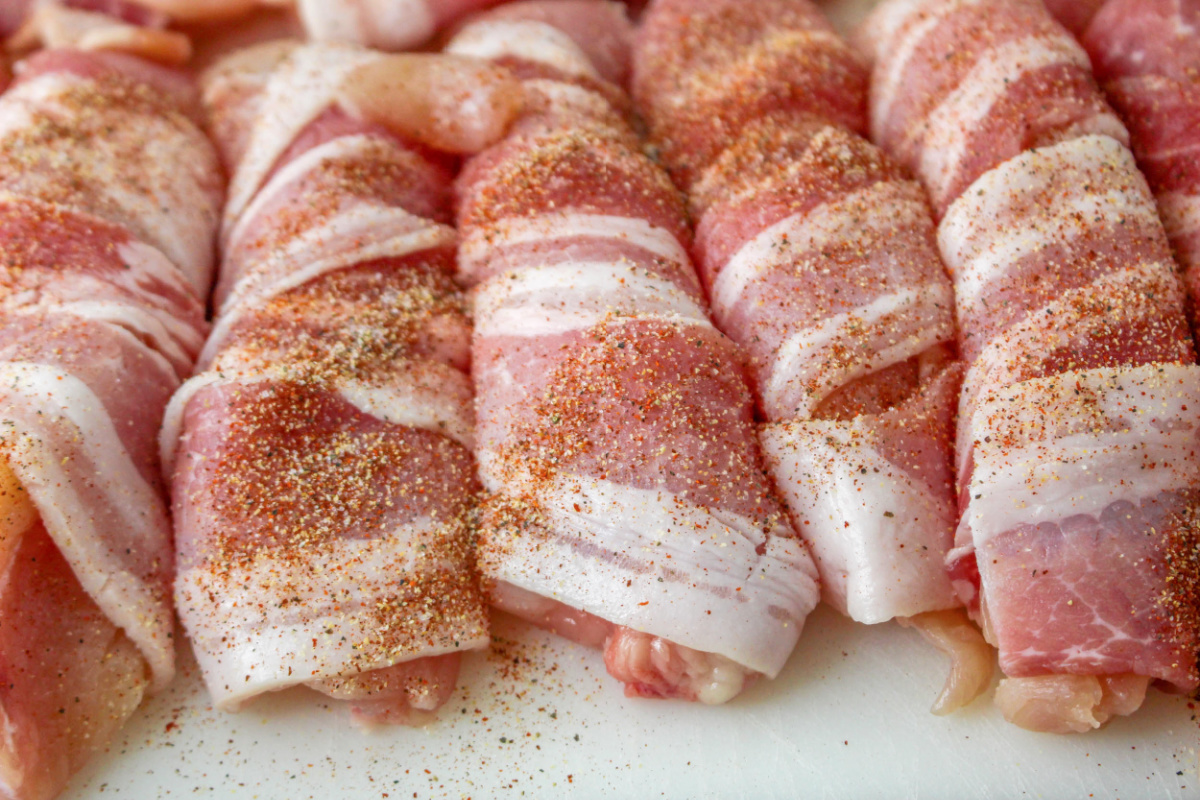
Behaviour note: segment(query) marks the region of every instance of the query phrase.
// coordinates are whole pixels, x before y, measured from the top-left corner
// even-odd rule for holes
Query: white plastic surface
[[[682,703],[629,700],[604,672],[601,655],[504,617],[496,622],[498,648],[465,660],[462,684],[436,723],[426,728],[361,731],[330,700],[304,689],[268,697],[235,716],[212,711],[189,655],[176,685],[142,709],[111,749],[75,780],[66,799],[211,797],[264,800],[391,798],[809,798],[997,798],[1200,798],[1197,762],[1200,727],[1185,699],[1152,691],[1142,711],[1091,734],[1068,737],[1027,733],[1003,722],[986,697],[953,717],[937,718],[927,711],[939,688],[946,664],[912,632],[893,625],[857,626],[821,606],[779,680],[761,683],[727,706],[710,708]]]

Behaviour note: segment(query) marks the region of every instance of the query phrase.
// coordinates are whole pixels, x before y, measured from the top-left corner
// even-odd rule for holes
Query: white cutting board
[[[352,726],[344,709],[305,689],[268,697],[235,716],[212,711],[190,656],[175,686],[143,708],[112,747],[75,780],[66,798],[224,798],[270,800],[385,798],[794,798],[1048,798],[1200,798],[1197,752],[1200,727],[1186,699],[1152,692],[1143,711],[1092,734],[1063,737],[1025,732],[1005,723],[986,697],[949,719],[928,713],[947,664],[913,632],[892,625],[858,627],[823,607],[811,617],[799,647],[778,681],[762,682],[728,706],[710,708],[679,702],[629,700],[605,673],[600,653],[573,645],[505,616],[496,620],[497,649],[465,660],[462,684],[435,724],[422,729],[395,728],[364,732]]]

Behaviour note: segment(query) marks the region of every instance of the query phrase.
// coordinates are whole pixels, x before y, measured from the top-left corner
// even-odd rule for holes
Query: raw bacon
[[[628,52],[629,26],[620,5],[592,0],[514,3],[467,24],[448,45],[448,52],[499,59],[524,79],[527,110],[505,141],[471,160],[459,180],[460,275],[472,284],[476,326],[473,346],[480,470],[487,493],[482,516],[480,565],[494,604],[580,641],[605,648],[605,665],[631,696],[678,697],[716,704],[732,698],[759,674],[777,675],[817,600],[816,573],[804,544],[796,537],[765,480],[738,350],[708,321],[701,288],[688,257],[689,232],[680,198],[665,174],[644,156],[622,113],[628,102],[612,81],[626,72],[614,59]]]
[[[211,693],[219,708],[232,710],[260,693],[303,684],[351,704],[364,722],[420,722],[445,702],[456,683],[460,653],[488,644],[486,608],[473,574],[467,514],[475,492],[468,325],[462,297],[452,281],[456,238],[451,223],[451,175],[443,158],[361,111],[359,82],[370,81],[380,103],[407,117],[437,105],[413,87],[443,88],[448,75],[473,79],[451,96],[480,116],[489,114],[488,91],[504,78],[443,57],[399,58],[347,46],[278,44],[231,56],[208,72],[205,90],[218,139],[233,176],[222,236],[223,263],[214,301],[219,313],[197,375],[175,396],[163,430],[164,463],[172,466],[178,553],[177,604]],[[508,119],[467,121],[501,132]],[[427,141],[442,142],[436,122]]]
[[[1046,7],[1061,24],[1077,36],[1081,35],[1087,28],[1091,20],[1104,5],[1107,0],[1044,0]]]
[[[148,693],[163,688],[174,676],[173,615],[170,600],[171,534],[156,444],[158,425],[171,394],[189,373],[205,336],[204,304],[221,192],[218,159],[193,118],[198,98],[183,76],[124,55],[49,50],[22,64],[19,78],[0,101],[0,367],[4,423],[0,439],[0,524],[5,578],[0,588],[0,672],[5,676],[0,691],[0,795],[18,798],[52,798],[93,751],[103,748]]]
[[[1049,14],[1041,0],[1007,0],[997,3],[956,0],[905,0],[883,3],[866,21],[858,36],[861,50],[871,55],[875,63],[871,86],[870,125],[872,139],[914,172],[927,187],[939,216],[979,175],[1026,150],[1091,133],[1108,135],[1128,144],[1128,133],[1096,87],[1086,51]]]
[[[955,0],[901,0],[882,4],[864,30],[878,59],[872,88],[873,122],[880,137],[918,167],[945,161],[945,141],[929,133],[950,120],[973,121],[958,134],[960,142],[981,140],[984,130],[1036,132],[1026,152],[1010,152],[1012,143],[975,149],[977,169],[921,172],[945,213],[938,230],[939,248],[954,277],[962,350],[968,364],[958,422],[958,484],[962,517],[948,562],[958,589],[999,651],[1005,675],[995,700],[1011,722],[1057,732],[1092,730],[1116,714],[1133,713],[1152,680],[1183,691],[1196,687],[1197,598],[1200,588],[1196,515],[1200,499],[1195,403],[1200,399],[1199,371],[1165,234],[1144,177],[1121,141],[1092,131],[1112,126],[1115,118],[1085,76],[1066,77],[1057,67],[1026,68],[1048,43],[1065,48],[1065,35],[1043,11],[1020,0],[974,5]],[[1063,80],[1033,77],[1046,68]]]
[[[696,253],[718,326],[746,349],[766,424],[761,434],[775,481],[786,498],[799,531],[814,549],[825,601],[860,622],[875,623],[958,606],[944,565],[956,518],[951,465],[958,368],[950,365],[954,332],[952,286],[937,253],[933,222],[921,187],[853,130],[865,127],[867,71],[808,0],[774,0],[749,4],[727,0],[659,0],[647,11],[637,49],[635,97],[659,151],[689,194],[697,226]]]
[[[1200,318],[1196,314],[1196,301],[1200,296],[1200,3],[1193,0],[1141,0],[1134,2],[1111,0],[1094,19],[1083,40],[1109,98],[1130,129],[1133,149],[1157,199],[1159,208],[1192,301],[1193,328],[1200,331]]]

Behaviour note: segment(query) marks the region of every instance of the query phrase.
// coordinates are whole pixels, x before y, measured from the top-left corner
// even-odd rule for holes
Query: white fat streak
[[[268,284],[262,282],[259,275],[251,272],[244,281],[238,283],[225,299],[212,332],[198,361],[202,365],[211,361],[234,325],[244,313],[292,289],[300,287],[325,275],[362,263],[384,258],[396,258],[439,247],[450,247],[455,244],[456,234],[453,228],[415,215],[399,207],[357,203],[345,209],[321,226],[293,238],[282,252],[271,257],[294,265],[288,270],[272,266],[272,271],[287,276]]]
[[[342,86],[353,70],[383,56],[369,51],[331,45],[311,44],[295,49],[268,80],[245,154],[235,171],[229,189],[224,225],[226,231],[231,229],[251,202],[266,177],[300,132],[335,103]]]
[[[366,157],[371,149],[377,145],[379,138],[363,134],[359,135],[340,137],[313,148],[288,163],[272,176],[257,194],[224,238],[226,252],[237,247],[245,233],[265,207],[290,190],[310,173],[319,169],[328,163],[340,160],[358,160]]]
[[[662,490],[642,489],[577,474],[560,478],[552,487],[531,488],[516,480],[504,487],[523,497],[526,490],[534,490],[552,537],[514,536],[486,558],[495,568],[486,575],[608,620],[706,653],[715,653],[770,677],[776,677],[797,641],[804,620],[819,600],[815,568],[806,547],[798,539],[765,535],[760,522],[691,502],[687,497]],[[481,454],[481,472],[488,476],[489,454]],[[598,555],[578,551],[575,545],[591,549]],[[770,609],[782,611],[787,619],[779,619]],[[760,556],[755,549],[765,544],[765,552]],[[627,558],[641,566],[620,563]]]
[[[925,42],[927,35],[945,19],[961,7],[975,4],[981,0],[901,0],[885,4],[872,23],[872,27],[877,33],[874,47],[879,65],[875,71],[871,93],[871,122],[872,139],[879,140],[889,119],[893,105],[900,95],[909,64]],[[919,15],[920,19],[901,31],[908,21]]]
[[[476,336],[547,336],[588,329],[606,321],[619,323],[653,319],[712,327],[703,307],[675,284],[622,261],[610,262],[570,262],[529,268],[495,277],[476,289],[473,298]]]
[[[449,366],[428,362],[412,362],[403,379],[382,386],[348,378],[334,379],[331,389],[358,410],[387,423],[432,431],[451,438],[470,450],[474,449],[474,416],[471,387],[466,376]],[[173,474],[187,406],[195,395],[207,387],[231,385],[246,386],[266,382],[286,382],[298,380],[295,373],[282,366],[270,367],[245,366],[224,372],[208,371],[192,377],[176,391],[166,409],[159,435],[159,450],[164,472],[169,477]]]
[[[196,163],[195,145],[201,140],[198,131],[191,136],[167,120],[156,121],[141,112],[111,110],[107,113],[123,113],[127,122],[153,126],[157,135],[149,137],[144,159],[147,163],[185,165],[174,171],[160,170],[141,175],[131,188],[130,173],[144,169],[141,164],[131,163],[108,136],[95,137],[68,147],[66,151],[46,154],[51,163],[85,158],[87,162],[82,169],[103,188],[106,204],[115,208],[119,218],[109,220],[115,224],[127,219],[162,252],[185,277],[196,294],[208,293],[213,263],[212,218],[205,211],[216,212],[212,197],[201,186],[203,165]],[[47,114],[60,118],[74,118],[79,110],[61,100],[72,89],[93,84],[93,80],[68,73],[46,73],[16,87],[5,96],[0,121],[0,138],[35,124],[34,114]],[[98,199],[88,197],[88,203],[94,206]],[[47,177],[54,181],[54,170]],[[26,178],[36,179],[37,172]]]
[[[1091,229],[1130,223],[1157,224],[1158,219],[1155,207],[1123,188],[1102,192],[1089,191],[1085,186],[1074,186],[1078,193],[1071,195],[1057,194],[1047,199],[1049,204],[1040,209],[1041,216],[1020,225],[1003,225],[990,232],[986,246],[977,248],[973,256],[954,268],[955,286],[960,314],[970,310],[979,302],[986,287],[993,282],[1006,279],[1008,270],[1025,257],[1053,244],[1066,244],[1087,232],[1081,226],[1072,223],[1072,218],[1087,219]]]
[[[1195,455],[1198,432],[1195,410],[1200,405],[1200,366],[1159,364],[1132,368],[1100,368],[1033,380],[1001,389],[984,399],[970,423],[975,465],[970,486],[969,521],[977,549],[995,537],[1022,525],[1058,523],[1074,515],[1098,516],[1106,507],[1121,500],[1137,504],[1162,492],[1197,486],[1200,481],[1200,461]],[[1019,448],[1008,445],[1013,432],[1031,440]],[[1034,393],[1040,401],[1035,409],[1021,399]],[[1046,429],[1046,433],[1035,439],[1028,434]]]
[[[950,491],[939,499],[925,484],[885,459],[869,442],[860,424],[821,420],[764,425],[759,434],[769,467],[803,538],[810,544],[820,573],[823,598],[842,613],[861,623],[874,624],[898,617],[958,606],[943,560],[952,541],[957,514]]]
[[[181,294],[191,291],[193,284],[159,249],[134,239],[120,243],[117,247],[117,254],[127,268],[120,283],[141,289],[145,282],[154,281],[171,284],[173,289]],[[206,285],[199,297],[202,302],[211,287]],[[195,334],[189,334],[189,338]]]
[[[1200,194],[1191,194],[1179,192],[1166,192],[1158,195],[1158,203],[1163,223],[1169,237],[1175,238],[1193,234],[1200,230]]]
[[[588,56],[567,34],[547,23],[531,20],[512,20],[484,19],[467,26],[452,39],[444,51],[448,53],[488,60],[510,57],[549,66],[567,75],[586,77],[599,80],[600,76]]]
[[[909,136],[921,136],[922,140],[917,171],[934,196],[941,196],[958,172],[960,163],[966,154],[967,137],[1022,77],[1048,67],[1065,64],[1091,69],[1087,53],[1064,32],[1054,36],[1030,37],[1007,42],[999,47],[985,51],[959,84],[928,117],[925,124],[914,129]]]
[[[620,240],[677,263],[691,264],[687,252],[671,232],[643,219],[608,215],[565,212],[502,220],[494,225],[473,229],[462,238],[459,249],[460,269],[469,271],[484,262],[495,251],[503,247],[580,237],[603,238]]]
[[[865,306],[827,318],[810,328],[788,338],[776,352],[769,380],[763,390],[767,405],[794,409],[795,416],[807,417],[822,400],[842,385],[908,359],[939,343],[953,339],[953,321],[947,311],[953,298],[950,287],[941,281],[881,296]],[[843,348],[871,354],[861,359],[829,359],[830,350]],[[821,392],[811,394],[802,390],[817,376],[821,377]]]
[[[602,119],[614,113],[609,100],[599,93],[575,84],[544,78],[522,80],[522,85],[527,98],[533,94],[540,94],[558,110],[573,110],[581,114]]]
[[[1131,153],[1118,141],[1105,135],[1092,135],[1022,153],[984,174],[948,209],[938,229],[939,248],[955,280],[960,310],[971,308],[986,285],[1015,260],[1080,229],[1072,214],[1083,213],[1112,224],[1123,219],[1156,220],[1158,215],[1148,191],[1138,191],[1138,184],[1144,185]],[[1019,220],[1014,220],[1013,205],[1023,205],[1027,196],[1037,197],[1040,204],[1035,210],[1024,210]],[[1045,186],[1050,183],[1072,188],[1043,198]],[[1133,181],[1121,179],[1127,174]]]
[[[426,382],[415,381],[384,387],[372,386],[359,382],[345,382],[338,386],[340,396],[361,411],[387,423],[433,431],[455,440],[469,450],[474,450],[473,399],[467,378],[448,384],[448,378],[462,374],[447,368],[445,372],[437,375],[446,385],[433,388]]]
[[[155,314],[135,304],[104,300],[77,300],[57,305],[54,309],[84,319],[106,322],[124,329],[153,348],[174,364],[190,371],[192,359],[188,351],[181,346],[181,342],[189,342],[198,348],[201,343],[193,328],[174,319],[169,314]]]
[[[399,655],[382,647],[360,647],[361,643],[374,637],[378,623],[376,605],[393,593],[395,580],[422,581],[438,571],[461,568],[454,564],[427,560],[420,545],[438,535],[442,523],[426,517],[398,527],[386,536],[373,539],[346,539],[332,543],[327,551],[298,560],[294,553],[260,553],[251,567],[238,570],[237,579],[214,578],[211,568],[191,568],[177,578],[176,602],[195,649],[205,681],[218,709],[232,711],[254,696],[316,680],[360,673],[415,659],[487,647],[486,619],[457,618],[449,623],[438,643]],[[299,616],[277,605],[283,599],[298,600]],[[279,597],[279,587],[286,587],[287,597]],[[324,580],[314,581],[313,574],[323,575]],[[426,613],[412,608],[413,615]]]
[[[729,315],[749,286],[791,257],[859,240],[864,230],[882,233],[901,227],[909,227],[928,217],[928,211],[921,204],[913,202],[900,185],[888,182],[881,182],[848,195],[835,202],[823,204],[810,211],[797,213],[778,222],[763,231],[742,246],[719,273],[712,287],[713,308],[720,317]],[[870,208],[872,212],[866,219],[848,209]]]
[[[71,73],[57,71],[43,73],[30,80],[23,81],[7,91],[3,98],[3,107],[4,113],[0,115],[0,139],[30,128],[33,123],[35,111],[48,105],[79,84],[83,79]]]
[[[170,552],[170,524],[163,501],[135,466],[100,399],[81,380],[55,367],[24,363],[0,363],[0,391],[8,408],[31,408],[39,419],[61,420],[76,432],[66,444],[97,469],[89,475],[88,498],[70,489],[79,476],[72,474],[60,444],[36,427],[27,430],[19,413],[6,429],[8,461],[40,513],[44,525],[85,590],[110,620],[124,630],[150,664],[154,691],[161,689],[173,678],[172,611],[136,574],[129,572],[114,550],[104,522],[115,520],[124,535],[141,545],[143,552]],[[105,498],[105,514],[101,517],[90,498],[98,493]]]

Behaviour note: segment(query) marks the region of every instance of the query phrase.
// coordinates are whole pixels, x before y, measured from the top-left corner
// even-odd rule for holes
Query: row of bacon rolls
[[[1095,84],[1087,54],[1038,0],[1006,0],[981,4],[950,0],[886,0],[860,31],[861,48],[873,58],[870,134],[924,182],[939,216],[938,244],[954,279],[961,353],[967,365],[958,423],[957,467],[961,518],[949,562],[956,587],[999,652],[1004,674],[996,699],[1009,720],[1037,730],[1084,731],[1139,708],[1151,680],[1184,692],[1197,686],[1197,506],[1200,496],[1196,403],[1200,401],[1200,372],[1184,310],[1184,294],[1153,196],[1127,147],[1128,133]]]
[[[221,169],[197,130],[194,91],[178,76],[134,58],[76,51],[38,56],[7,95],[5,188],[7,392],[4,487],[12,614],[2,656],[28,683],[9,685],[5,777],[14,796],[49,796],[171,671],[170,540],[153,434],[165,412],[161,449],[173,487],[178,553],[177,602],[215,699],[229,709],[260,692],[302,684],[350,702],[364,720],[414,721],[449,697],[461,651],[486,645],[486,620],[467,524],[477,454],[484,491],[478,564],[491,603],[605,651],[606,666],[634,694],[722,702],[784,664],[817,597],[817,571],[766,482],[738,348],[708,322],[706,291],[719,324],[746,350],[771,471],[816,559],[826,600],[862,622],[909,617],[965,660],[942,709],[965,703],[987,682],[987,656],[948,609],[965,601],[1001,654],[1000,706],[1019,725],[1079,731],[1136,708],[1152,678],[1185,690],[1195,684],[1195,551],[1194,358],[1166,240],[1120,123],[1095,90],[1080,51],[1036,3],[886,2],[862,36],[877,56],[868,124],[865,70],[807,2],[663,1],[652,6],[639,46],[637,94],[659,152],[692,203],[698,240],[665,173],[643,155],[628,120],[629,25],[620,7],[600,0],[515,3],[462,27],[442,57],[391,57],[347,46],[275,44],[235,54],[210,71],[204,85],[211,129],[233,180],[222,227],[216,323],[196,376],[164,407],[201,349]],[[88,50],[123,49],[177,61],[161,17],[116,2],[105,21],[42,13],[31,36]],[[1189,173],[1170,159],[1189,143],[1147,123],[1134,139],[1152,176],[1184,266],[1188,265]],[[1141,96],[1121,81],[1144,62],[1103,37],[1106,8],[1086,30],[1117,99]],[[955,517],[949,442],[959,369],[953,362],[954,302],[968,378],[958,417],[959,545],[942,567]],[[94,705],[58,721],[40,712],[76,683],[39,681],[50,657],[91,687]],[[1189,66],[1168,61],[1146,82],[1181,103],[1189,98]],[[868,131],[927,185],[940,225],[901,170],[857,135]],[[453,158],[491,144],[521,110],[508,136],[468,162],[453,197]],[[31,656],[46,626],[81,647]],[[477,327],[453,279],[456,251]],[[327,38],[368,39],[368,24]],[[953,272],[955,300],[934,245]]]
[[[149,693],[165,688],[175,673],[174,613],[171,599],[172,533],[157,445],[158,426],[171,395],[188,375],[207,335],[204,307],[212,272],[212,249],[223,189],[216,154],[201,130],[198,93],[183,75],[127,54],[49,49],[21,64],[15,81],[0,98],[0,489],[0,546],[4,568],[0,591],[0,796],[34,800],[56,796],[89,755],[103,748]]]

